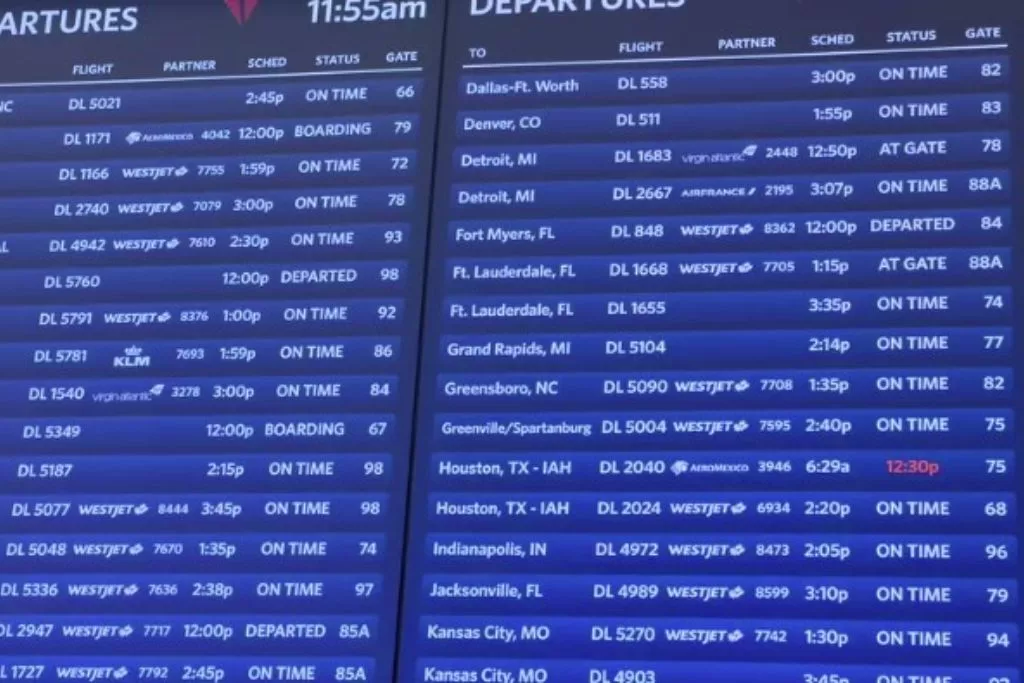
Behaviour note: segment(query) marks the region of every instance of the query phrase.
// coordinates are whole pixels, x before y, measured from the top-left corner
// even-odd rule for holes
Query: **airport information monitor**
[[[6,0],[0,3],[0,681],[151,683],[1021,683],[1020,512],[1018,346],[1020,173],[1023,4],[1014,0],[392,0]]]

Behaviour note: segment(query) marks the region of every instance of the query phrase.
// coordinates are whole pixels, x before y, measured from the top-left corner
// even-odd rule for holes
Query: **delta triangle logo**
[[[225,4],[232,13],[236,20],[240,24],[244,24],[248,22],[259,3],[259,0],[224,0]]]

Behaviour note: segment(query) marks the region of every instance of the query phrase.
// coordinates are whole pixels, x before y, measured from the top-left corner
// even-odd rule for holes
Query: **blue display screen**
[[[1016,274],[1021,73],[1018,41],[1024,6],[1013,0],[447,0],[100,0],[87,6],[0,2],[0,679],[52,681],[339,681],[393,683],[1018,683],[1020,665],[1018,387]]]
[[[178,1],[44,10],[36,3],[4,4],[0,22],[0,363],[0,533],[0,678],[74,681],[388,681],[393,673],[413,408],[444,8],[426,2],[238,2]]]

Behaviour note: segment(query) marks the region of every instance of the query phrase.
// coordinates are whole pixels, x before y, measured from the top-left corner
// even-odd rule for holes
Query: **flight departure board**
[[[1021,136],[1021,0],[97,0],[87,3],[0,0],[0,680],[167,683],[1020,683],[1021,596],[1018,347]]]
[[[177,1],[42,8],[37,2],[5,3],[0,14],[0,426],[0,679],[98,681],[388,681],[392,675],[427,218],[443,14],[437,2]]]
[[[1018,475],[1015,466],[1015,235],[1011,93],[1021,85],[1012,59],[1014,2],[651,0],[466,0],[449,6],[405,588],[400,680],[404,683],[675,683],[693,681],[792,683],[1010,683],[1019,677]]]

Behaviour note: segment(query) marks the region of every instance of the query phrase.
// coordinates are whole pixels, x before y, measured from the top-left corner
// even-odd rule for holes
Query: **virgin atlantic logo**
[[[259,3],[259,0],[223,0],[239,24],[244,24],[248,22]]]

